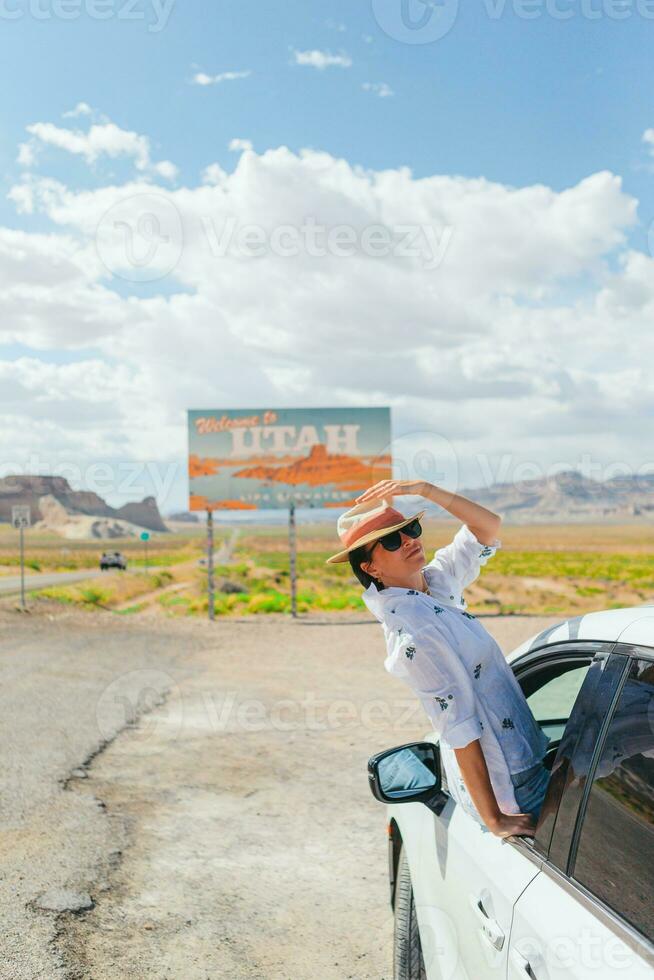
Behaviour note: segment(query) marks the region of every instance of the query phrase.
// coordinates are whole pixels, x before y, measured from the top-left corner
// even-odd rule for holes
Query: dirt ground
[[[373,752],[425,735],[430,725],[410,690],[385,672],[383,635],[377,622],[359,614],[305,617],[269,616],[209,623],[140,616],[121,621],[111,614],[64,611],[44,606],[30,616],[0,609],[0,668],[4,677],[0,706],[8,725],[0,760],[7,774],[0,807],[4,874],[0,886],[0,916],[4,940],[1,980],[92,980],[174,978],[178,980],[391,980],[393,920],[388,897],[385,808],[371,797],[367,784],[366,761]],[[556,619],[513,616],[482,619],[506,652]]]

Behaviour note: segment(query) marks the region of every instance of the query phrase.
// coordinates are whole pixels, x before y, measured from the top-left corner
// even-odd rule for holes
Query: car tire
[[[395,890],[394,915],[394,980],[427,980],[416,914],[414,896],[405,848],[402,846],[399,857]]]

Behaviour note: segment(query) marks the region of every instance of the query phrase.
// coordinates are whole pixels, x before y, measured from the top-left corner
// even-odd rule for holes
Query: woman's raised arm
[[[356,498],[356,504],[372,499],[405,495],[420,495],[442,507],[469,527],[480,543],[490,545],[496,537],[502,521],[502,517],[480,504],[460,495],[446,490],[426,481],[394,480],[385,480],[376,484]]]

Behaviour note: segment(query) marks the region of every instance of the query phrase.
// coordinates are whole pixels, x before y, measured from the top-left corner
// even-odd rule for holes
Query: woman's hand
[[[495,836],[504,837],[515,835],[528,836],[535,837],[536,825],[531,814],[525,813],[510,814],[500,813],[498,821],[488,828]]]
[[[369,488],[362,494],[355,498],[355,502],[358,503],[373,499],[412,494],[417,495],[423,495],[425,488],[430,485],[424,481],[398,480],[387,480],[381,481]]]

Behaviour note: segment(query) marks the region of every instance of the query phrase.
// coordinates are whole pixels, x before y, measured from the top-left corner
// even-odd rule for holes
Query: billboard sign
[[[188,410],[188,437],[189,509],[193,511],[212,510],[250,510],[288,507],[292,500],[296,506],[347,507],[354,503],[354,498],[374,483],[392,477],[390,407]]]

